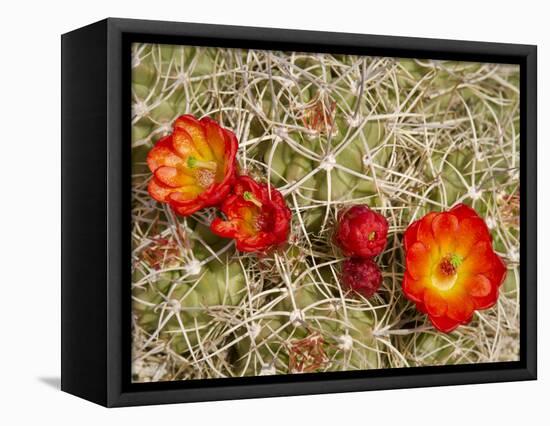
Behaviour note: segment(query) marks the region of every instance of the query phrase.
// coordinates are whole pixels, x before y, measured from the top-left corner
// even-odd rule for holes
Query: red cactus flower
[[[483,219],[471,208],[463,204],[459,204],[447,212],[428,214],[408,227],[404,236],[404,243],[406,258],[406,269],[402,285],[405,296],[415,303],[420,311],[427,314],[435,327],[442,332],[450,332],[460,325],[470,322],[474,311],[489,308],[497,302],[499,288],[506,276],[506,268],[502,260],[493,250],[491,236]]]
[[[356,257],[347,259],[344,261],[342,269],[342,282],[346,288],[357,292],[368,298],[372,297],[380,287],[382,280],[382,275],[378,266],[372,259],[360,258]]]
[[[352,256],[368,258],[379,255],[384,249],[386,244],[388,229],[388,224],[386,219],[380,214],[375,212],[365,205],[356,205],[344,211],[339,220],[334,239],[335,243],[341,248],[345,256]]]
[[[232,132],[219,126],[215,121],[207,117],[198,120],[190,115],[182,115],[175,121],[172,133],[158,141],[148,154],[147,163],[154,176],[147,187],[151,197],[160,202],[169,204],[175,212],[183,216],[187,216],[205,207],[217,205],[226,197],[230,190],[235,174],[235,158],[238,145],[237,139]]]
[[[233,191],[220,206],[227,219],[215,218],[211,225],[212,232],[220,236],[235,239],[237,250],[248,252],[263,252],[270,248],[281,244],[287,241],[290,225],[291,214],[280,192],[274,188],[270,188],[266,185],[256,182],[248,176],[239,176],[236,181]]]

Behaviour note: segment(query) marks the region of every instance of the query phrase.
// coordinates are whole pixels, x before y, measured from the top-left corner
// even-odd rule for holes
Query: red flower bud
[[[347,289],[355,291],[363,295],[364,297],[369,298],[374,295],[381,285],[382,279],[382,275],[377,265],[373,260],[369,259],[355,257],[344,260],[342,271],[342,282]]]
[[[357,205],[345,210],[339,221],[335,235],[334,241],[342,250],[345,256],[354,256],[368,258],[376,256],[384,250],[387,241],[388,225],[387,220],[381,215],[375,212],[368,207],[363,205]]]

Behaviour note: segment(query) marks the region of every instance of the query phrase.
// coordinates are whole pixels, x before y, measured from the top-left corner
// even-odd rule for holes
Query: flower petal
[[[440,317],[445,315],[447,311],[447,301],[437,291],[433,290],[427,290],[424,295],[424,304],[430,316]]]
[[[279,205],[275,204],[273,207],[271,223],[272,223],[272,233],[279,238],[282,239],[286,238],[286,235],[288,235],[290,225],[289,220],[291,216],[290,211],[286,205]]]
[[[440,331],[446,333],[448,333],[452,331],[457,328],[460,324],[461,323],[445,316],[441,316],[443,317],[429,317],[431,321],[435,328],[436,328]]]
[[[228,197],[228,195],[231,190],[231,184],[213,184],[209,189],[204,192],[204,197],[207,197],[209,200],[209,206],[217,206]]]
[[[474,275],[481,273],[489,272],[495,264],[494,253],[491,244],[484,240],[475,243],[468,255],[464,260],[462,264],[459,268],[459,275],[467,274]]]
[[[184,159],[186,159],[190,156],[197,156],[199,155],[191,137],[184,129],[179,128],[174,130],[172,137],[172,143],[174,150],[178,155]]]
[[[207,142],[205,132],[202,123],[191,115],[183,115],[178,118],[174,124],[174,129],[183,129],[189,134],[193,141],[193,143],[199,154],[204,160],[212,160],[213,156],[212,152]]]
[[[499,287],[503,283],[505,279],[507,274],[507,270],[506,266],[502,260],[497,254],[493,253],[492,264],[491,268],[483,273],[491,282],[494,286]]]
[[[460,203],[453,207],[449,212],[456,216],[459,221],[460,221],[467,218],[474,217],[479,217],[476,211],[470,207],[464,204]]]
[[[417,233],[417,240],[422,242],[434,256],[439,251],[434,236],[432,229],[432,224],[433,220],[437,215],[437,213],[432,212],[423,217],[420,221]]]
[[[196,212],[204,207],[204,203],[194,200],[186,204],[179,204],[176,206],[172,206],[175,212],[180,215],[183,216],[188,216]]]
[[[489,294],[483,297],[473,297],[473,301],[475,305],[475,309],[481,310],[490,308],[495,305],[498,299],[499,290],[499,286],[492,285]]]
[[[165,185],[170,187],[175,188],[181,187],[185,185],[196,185],[196,181],[194,177],[185,174],[180,172],[176,168],[172,167],[165,166],[161,166],[155,170],[154,174],[157,179]]]
[[[211,224],[211,228],[212,232],[222,237],[231,238],[235,236],[239,229],[240,225],[240,220],[236,219],[225,221],[221,219],[216,217]]]
[[[469,217],[462,220],[459,225],[459,230],[456,236],[456,253],[463,257],[466,257],[475,244],[480,241],[491,241],[491,236],[487,226],[481,217]]]
[[[416,280],[406,271],[403,278],[402,287],[403,291],[406,297],[410,300],[414,302],[423,302],[425,287],[421,280]]]
[[[148,191],[152,198],[160,202],[168,202],[168,197],[171,193],[174,190],[164,185],[159,181],[154,178],[150,180],[148,187]]]
[[[236,168],[235,161],[229,161],[229,159],[234,159],[238,148],[238,142],[237,138],[234,133],[226,129],[221,128],[223,133],[225,141],[225,157],[227,159],[225,162],[226,175],[229,168]]]
[[[177,167],[183,165],[183,161],[172,149],[172,137],[168,136],[158,141],[155,145],[149,152],[147,156],[147,162],[149,169],[153,172],[161,166]]]
[[[429,274],[431,265],[430,260],[430,255],[425,245],[421,242],[416,242],[411,246],[407,252],[406,257],[406,268],[407,272],[411,275],[411,277],[417,280]]]
[[[478,274],[469,279],[466,283],[466,287],[469,294],[474,297],[484,297],[488,295],[491,291],[492,287],[490,280],[482,274]]]
[[[456,236],[459,226],[458,219],[453,215],[447,212],[443,212],[434,217],[432,224],[432,229],[435,240],[439,246],[442,254],[453,253],[456,241]]]
[[[173,189],[173,191],[168,198],[168,201],[173,205],[187,205],[192,202],[195,202],[195,199],[203,192],[202,188],[196,185],[189,185]],[[203,205],[205,201],[201,200],[196,201],[202,205]]]
[[[420,313],[428,314],[428,312],[426,308],[422,302],[417,302],[416,304],[415,302],[416,308]]]
[[[243,238],[237,238],[236,246],[238,250],[248,252],[263,252],[267,249],[276,244],[281,242],[275,238],[274,234],[266,232],[260,232],[253,235],[248,235]]]
[[[225,156],[226,146],[225,140],[224,133],[221,127],[213,120],[207,117],[203,118],[200,122],[204,125],[206,136],[213,154],[217,162],[222,162]]]
[[[417,232],[421,221],[417,220],[408,226],[404,234],[403,242],[405,251],[406,249],[407,251],[409,247],[417,241]]]
[[[474,303],[470,297],[466,294],[460,294],[448,299],[447,301],[448,305],[447,316],[452,319],[457,321],[463,323],[469,322],[473,314],[474,308]]]

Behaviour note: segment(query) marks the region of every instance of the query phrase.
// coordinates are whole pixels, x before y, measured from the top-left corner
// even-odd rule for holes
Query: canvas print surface
[[[132,44],[132,56],[132,230],[132,381],[143,382],[380,369],[451,364],[470,364],[519,360],[519,66],[500,64],[148,44]]]

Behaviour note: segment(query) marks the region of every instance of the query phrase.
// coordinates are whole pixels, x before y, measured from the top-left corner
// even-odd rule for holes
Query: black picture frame
[[[110,18],[62,35],[62,390],[105,406],[121,406],[309,394],[526,380],[536,379],[537,293],[537,47],[524,45],[381,36],[136,20]],[[343,53],[361,55],[445,59],[520,64],[520,183],[521,187],[520,226],[520,286],[521,296],[520,319],[520,361],[482,364],[406,368],[347,372],[151,383],[130,383],[130,162],[129,158],[130,122],[130,46],[131,42],[146,42],[256,49]]]

